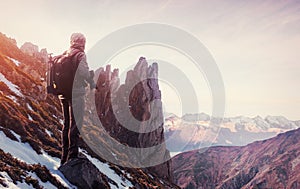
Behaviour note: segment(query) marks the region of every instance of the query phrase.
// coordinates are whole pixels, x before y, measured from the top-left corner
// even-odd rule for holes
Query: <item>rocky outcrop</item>
[[[106,177],[99,171],[95,165],[91,163],[88,159],[82,157],[82,158],[71,159],[71,160],[61,166],[59,169],[64,175],[67,180],[74,185],[79,189],[94,189],[99,188],[104,189],[108,189],[110,188]]]
[[[48,60],[48,53],[46,48],[42,48],[44,49],[41,49],[39,53],[39,57],[42,61],[43,62],[47,62]]]
[[[6,35],[0,32],[0,38],[5,38],[8,42],[9,40],[9,43],[16,47],[17,47],[17,43],[15,39],[7,37]]]
[[[47,62],[48,58],[48,54],[46,49],[45,48],[40,50],[39,52],[39,48],[38,46],[33,44],[29,42],[25,42],[20,48],[20,50],[24,53],[34,57],[42,61],[43,62]]]
[[[39,50],[38,46],[33,44],[29,42],[25,42],[20,48],[21,51],[31,56],[36,56],[38,54]]]
[[[120,85],[120,81],[117,68],[111,72],[111,67],[107,65],[105,71],[102,67],[99,71],[99,75],[97,83],[98,89],[96,93],[96,105],[99,118],[108,133],[121,143],[132,147],[141,149],[156,146],[158,146],[152,154],[140,154],[140,163],[144,165],[144,161],[165,162],[155,166],[148,167],[147,170],[161,178],[172,180],[171,165],[170,161],[163,161],[170,159],[170,155],[164,144],[163,114],[162,109],[161,94],[158,83],[158,65],[155,63],[149,66],[145,58],[141,57],[133,70],[128,71],[126,79],[124,84]]]

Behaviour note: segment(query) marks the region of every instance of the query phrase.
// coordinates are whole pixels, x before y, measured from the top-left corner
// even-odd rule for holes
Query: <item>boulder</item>
[[[74,185],[79,189],[94,189],[99,188],[103,189],[110,188],[108,184],[107,178],[103,176],[103,175],[94,164],[89,161],[88,159],[79,157],[81,158],[78,158],[72,159],[67,162],[61,166],[60,165],[59,169],[70,183]]]

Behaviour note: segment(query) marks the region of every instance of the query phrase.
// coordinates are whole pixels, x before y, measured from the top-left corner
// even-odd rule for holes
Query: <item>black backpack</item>
[[[66,53],[53,57],[52,59],[51,55],[48,62],[47,75],[47,93],[50,94],[59,95],[63,95],[64,97],[71,98],[72,94],[72,91],[73,83],[76,71],[79,63],[78,60],[78,54],[82,51],[78,51],[80,50],[76,51],[70,55]]]

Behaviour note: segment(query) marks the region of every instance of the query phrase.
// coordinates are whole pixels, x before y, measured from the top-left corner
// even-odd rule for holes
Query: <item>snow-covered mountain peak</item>
[[[199,114],[187,114],[181,117],[166,117],[164,126],[165,128],[167,138],[172,138],[174,141],[177,136],[177,141],[182,141],[186,147],[185,150],[190,150],[213,145],[227,145],[236,146],[245,145],[255,141],[267,139],[275,136],[280,133],[288,131],[292,129],[296,129],[300,127],[300,121],[292,121],[282,116],[267,116],[265,119],[260,116],[250,117],[244,116],[240,116],[224,118],[220,125],[211,124],[210,116],[204,113]],[[192,130],[193,132],[189,134],[185,134],[187,130]]]

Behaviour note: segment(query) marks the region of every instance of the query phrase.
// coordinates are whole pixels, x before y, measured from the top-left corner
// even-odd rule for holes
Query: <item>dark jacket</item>
[[[85,88],[90,81],[91,78],[90,77],[89,69],[86,57],[86,55],[82,47],[75,44],[76,45],[72,45],[68,51],[65,52],[69,55],[67,56],[73,56],[73,63],[78,65],[75,76],[73,84],[73,88],[72,93],[74,94],[71,96],[84,96],[85,94]],[[61,98],[65,98],[67,97],[61,96],[59,97]]]

